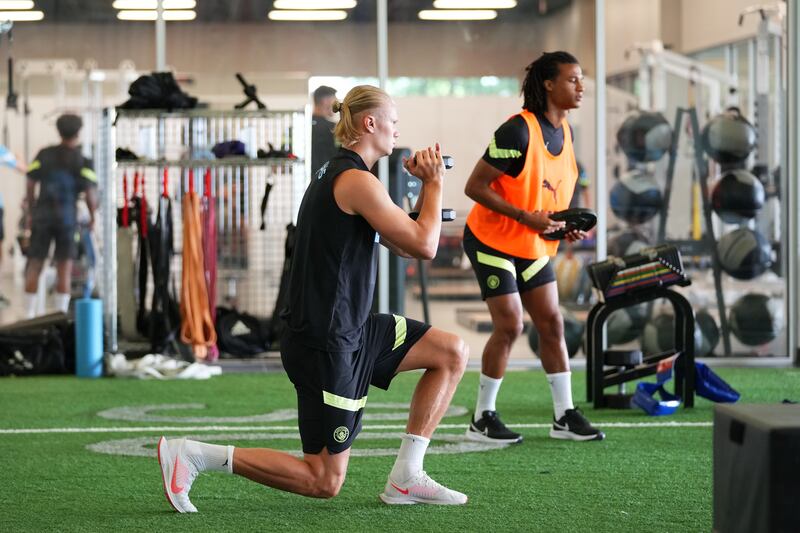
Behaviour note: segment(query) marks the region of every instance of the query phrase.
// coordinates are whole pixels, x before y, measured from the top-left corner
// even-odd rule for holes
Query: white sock
[[[186,454],[190,456],[193,462],[199,471],[217,471],[232,474],[233,456],[234,446],[214,445],[200,442],[187,439],[184,448]]]
[[[27,319],[31,319],[35,317],[37,313],[38,296],[37,292],[31,293],[26,292],[24,297],[25,307],[25,316]]]
[[[60,293],[56,292],[53,296],[53,302],[56,310],[66,313],[68,312],[70,299],[70,293]]]
[[[484,411],[496,411],[496,398],[500,388],[503,378],[495,379],[481,373],[479,380],[479,388],[478,395],[473,421],[478,421],[481,417]]]
[[[397,456],[396,461],[390,474],[390,478],[395,481],[401,483],[408,480],[417,473],[423,470],[423,462],[425,453],[431,440],[421,436],[410,434],[405,434],[402,438],[401,446]]]
[[[564,416],[566,410],[574,408],[572,396],[571,383],[571,371],[566,372],[547,374],[547,380],[550,386],[553,402],[555,419],[558,420]]]

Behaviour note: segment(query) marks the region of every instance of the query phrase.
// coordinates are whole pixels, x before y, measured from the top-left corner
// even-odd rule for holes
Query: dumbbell
[[[456,213],[454,209],[448,208],[443,208],[441,211],[441,220],[444,222],[454,221],[456,218]],[[415,211],[408,214],[413,220],[417,220],[419,216],[419,212]]]
[[[444,208],[441,212],[441,220],[444,222],[454,221],[456,218],[456,213],[454,209],[448,208]],[[454,158],[451,156],[442,156],[443,162],[446,169],[452,169],[454,165]],[[419,213],[415,211],[408,214],[413,220],[417,220]],[[416,162],[416,158],[414,158],[415,164]]]
[[[442,156],[443,162],[446,170],[447,169],[452,169],[454,165],[454,158],[451,156]],[[416,165],[416,157],[414,157],[414,162]]]

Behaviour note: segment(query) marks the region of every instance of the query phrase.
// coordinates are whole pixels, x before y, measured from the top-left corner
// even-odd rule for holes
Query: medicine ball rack
[[[705,229],[702,241],[686,240],[670,240],[670,243],[675,245],[686,255],[710,255],[711,259],[724,355],[728,358],[731,354],[730,329],[727,314],[724,293],[722,287],[722,269],[717,246],[717,241],[713,231],[712,209],[709,201],[708,172],[708,163],[702,143],[702,137],[695,107],[683,108],[677,108],[672,133],[672,143],[670,147],[665,187],[663,195],[664,206],[660,214],[656,242],[663,243],[666,238],[666,226],[678,149],[684,116],[688,118],[694,149],[694,169],[701,188],[701,198]]]

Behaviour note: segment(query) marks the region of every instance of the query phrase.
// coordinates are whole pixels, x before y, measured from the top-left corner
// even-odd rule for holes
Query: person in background
[[[326,86],[320,86],[313,93],[314,106],[312,115],[311,176],[315,175],[321,166],[335,155],[337,151],[333,130],[336,124],[332,119],[334,118],[333,105],[336,100],[336,89]]]
[[[590,190],[591,180],[588,176],[584,167],[580,161],[576,161],[578,170],[578,179],[575,185],[575,190],[569,205],[569,208],[585,208],[591,206],[591,197]]]
[[[77,221],[77,201],[80,194],[85,193],[89,214],[89,229],[93,228],[96,206],[96,189],[97,179],[90,160],[81,154],[79,135],[83,120],[78,115],[66,114],[57,118],[56,127],[61,138],[60,144],[43,148],[27,168],[27,203],[30,207],[25,225],[31,234],[25,277],[25,306],[27,319],[36,316],[36,297],[41,270],[48,255],[51,242],[55,241],[54,259],[56,263],[57,281],[54,303],[54,308],[66,313],[69,307],[72,261],[75,250],[75,232]]]

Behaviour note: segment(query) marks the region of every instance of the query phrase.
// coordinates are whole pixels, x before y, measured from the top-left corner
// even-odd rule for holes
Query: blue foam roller
[[[94,378],[102,376],[103,368],[103,339],[102,302],[98,299],[85,299],[77,299],[75,303],[76,353],[76,375],[80,377],[87,377]]]

